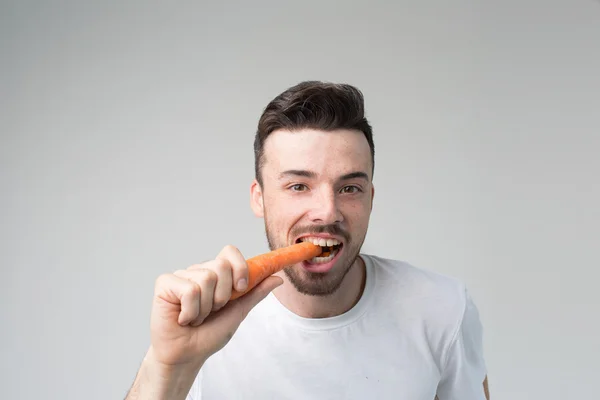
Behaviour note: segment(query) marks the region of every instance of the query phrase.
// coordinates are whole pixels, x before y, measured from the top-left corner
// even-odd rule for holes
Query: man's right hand
[[[232,246],[225,246],[216,259],[168,274],[161,275],[156,281],[151,318],[151,342],[154,360],[166,365],[179,365],[200,360],[204,361],[213,354],[223,348],[231,338],[250,310],[272,290],[283,282],[281,278],[273,276],[268,278],[250,292],[240,298],[229,302],[233,288],[241,291],[246,290],[248,279],[247,263],[238,249]]]
[[[245,295],[232,301],[229,300],[233,289],[245,291],[248,280],[247,262],[238,249],[232,246],[226,246],[215,259],[167,274],[160,275],[156,281],[151,314],[151,346],[136,380],[128,398],[148,398],[142,395],[159,380],[152,371],[158,371],[162,378],[169,375],[166,371],[178,371],[174,375],[180,380],[183,375],[189,375],[184,382],[175,382],[175,377],[172,384],[186,387],[170,388],[171,382],[161,382],[161,388],[152,388],[152,392],[168,393],[176,390],[179,396],[189,390],[193,376],[209,357],[220,350],[227,344],[249,312],[275,288],[284,282],[280,277],[270,276]]]

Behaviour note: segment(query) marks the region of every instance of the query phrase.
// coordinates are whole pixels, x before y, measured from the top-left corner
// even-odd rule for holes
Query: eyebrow
[[[282,179],[291,176],[295,176],[309,178],[316,178],[317,176],[316,172],[305,170],[287,170],[280,173],[279,178]],[[360,171],[356,171],[341,176],[337,181],[341,181],[359,178],[368,181],[369,177],[367,173]]]

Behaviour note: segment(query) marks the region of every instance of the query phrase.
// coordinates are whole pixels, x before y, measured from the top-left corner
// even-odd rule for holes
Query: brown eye
[[[343,194],[344,193],[355,193],[361,190],[358,187],[354,186],[347,186],[342,189]]]
[[[302,191],[307,188],[306,187],[306,186],[302,184],[296,184],[290,187],[294,191]]]

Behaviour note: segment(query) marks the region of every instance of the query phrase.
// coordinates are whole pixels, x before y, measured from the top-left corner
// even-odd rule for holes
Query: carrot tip
[[[251,258],[247,260],[249,277],[246,288],[239,290],[234,290],[231,297],[231,300],[238,298],[251,290],[263,280],[289,266],[315,257],[322,253],[322,247],[309,242],[302,242],[296,244],[274,250]]]

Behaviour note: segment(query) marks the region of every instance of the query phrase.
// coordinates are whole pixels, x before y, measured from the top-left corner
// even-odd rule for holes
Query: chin
[[[328,296],[334,294],[341,286],[346,275],[354,263],[347,260],[340,260],[337,255],[331,260],[318,263],[312,262],[303,262],[291,268],[285,269],[284,272],[291,283],[297,291],[305,295],[318,296]]]

